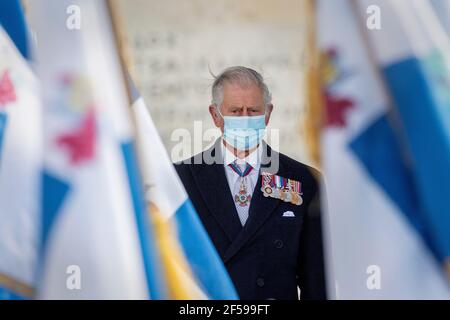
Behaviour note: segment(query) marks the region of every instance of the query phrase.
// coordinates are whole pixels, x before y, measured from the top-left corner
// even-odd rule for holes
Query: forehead
[[[232,83],[225,83],[223,90],[224,95],[223,98],[223,105],[242,106],[263,106],[264,102],[262,91],[256,84],[248,84],[244,85]]]

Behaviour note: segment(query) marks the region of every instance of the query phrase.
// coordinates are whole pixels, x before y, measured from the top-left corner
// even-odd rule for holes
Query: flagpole
[[[304,50],[306,65],[304,72],[305,74],[304,80],[305,94],[305,104],[306,112],[305,119],[303,123],[305,130],[306,144],[309,150],[310,156],[316,166],[320,167],[320,135],[323,124],[323,118],[320,75],[320,66],[319,51],[317,46],[316,17],[316,6],[317,4],[315,0],[306,0],[304,3],[306,37]]]
[[[27,284],[16,279],[6,274],[0,272],[0,284],[2,284],[5,288],[17,293],[28,299],[33,299],[35,296],[35,289]]]
[[[131,89],[132,80],[128,71],[127,66],[131,66],[131,60],[121,32],[124,24],[119,13],[118,12],[117,5],[114,0],[105,0],[107,5],[107,10],[109,11],[113,34],[114,35],[116,50],[119,57],[120,66],[122,71],[123,81],[126,88],[129,115],[134,139],[133,147],[136,157],[137,173],[139,177],[139,181],[143,182],[144,178],[143,174],[144,156],[141,149],[139,147],[142,143],[140,134],[138,134],[138,123],[135,113],[132,109],[134,98]],[[159,270],[159,273],[161,273],[162,277],[155,280],[154,276],[150,276],[154,270],[147,270],[146,275],[149,282],[154,282],[154,286],[159,288],[153,292],[150,285],[150,299],[159,299],[167,297],[167,293],[163,287],[165,284],[165,280],[161,279],[167,277],[164,270]],[[143,209],[144,220],[148,221],[153,229],[159,226],[155,220],[155,215],[149,214],[151,211],[150,207],[152,203],[148,203],[144,198],[146,204]],[[157,240],[157,244],[154,245],[158,247],[162,244],[158,238],[157,238],[151,240]],[[157,258],[161,260],[161,254],[158,248]],[[144,187],[141,182],[140,187],[143,191]]]
[[[136,119],[134,113],[131,108],[134,102],[134,99],[131,88],[131,83],[134,83],[128,68],[132,64],[128,48],[123,38],[121,30],[124,30],[124,24],[120,14],[115,0],[106,0],[107,8],[109,14],[113,33],[116,50],[119,57],[119,61],[122,74],[123,81],[126,91],[129,115],[132,126],[132,130],[135,142],[135,147],[134,147],[137,158],[137,163],[140,177],[143,177],[142,173],[143,157],[137,145],[139,144],[140,137],[138,133]]]
[[[127,66],[131,65],[129,52],[127,47],[124,42],[122,32],[124,24],[120,14],[118,13],[117,5],[114,0],[106,0],[107,7],[110,17],[114,39],[115,46],[119,57],[123,80],[126,88],[127,98],[129,106],[131,106],[133,102],[133,99],[129,82],[129,72]]]
[[[304,122],[306,141],[308,147],[314,164],[320,168],[321,164],[321,133],[323,128],[324,120],[322,89],[322,78],[321,57],[320,50],[317,43],[317,7],[318,5],[317,0],[305,0],[303,7],[305,14],[305,24],[306,36],[304,49],[305,53],[306,68],[304,77],[305,85],[306,114]],[[328,299],[335,300],[340,300],[338,284],[336,280],[335,267],[331,234],[331,217],[327,205],[326,197],[323,197],[321,201],[322,209],[322,219],[323,237],[326,271],[326,280]],[[326,189],[322,184],[322,190]]]

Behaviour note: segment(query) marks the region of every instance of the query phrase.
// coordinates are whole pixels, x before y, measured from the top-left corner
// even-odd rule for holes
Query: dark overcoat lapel
[[[244,227],[241,226],[226,177],[225,170],[222,160],[220,138],[211,148],[203,153],[202,156],[209,155],[216,160],[214,164],[205,164],[203,160],[201,164],[191,166],[193,171],[194,180],[208,208],[231,242],[223,257],[225,263],[233,257],[256,233],[279,205],[281,200],[270,198],[266,198],[261,191],[262,178],[260,174],[252,196],[251,204],[249,210],[249,217]],[[277,172],[273,172],[272,165],[278,154],[274,151],[265,143],[263,143],[263,156],[261,162],[261,170],[280,175],[289,175],[289,172],[285,172],[282,163],[278,164]]]

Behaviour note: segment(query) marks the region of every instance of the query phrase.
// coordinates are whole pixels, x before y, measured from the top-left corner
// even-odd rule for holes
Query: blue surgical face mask
[[[265,121],[266,115],[254,116],[223,116],[217,107],[218,112],[224,120],[224,136],[225,141],[236,149],[241,151],[250,150],[258,146],[261,142],[265,135],[266,125]]]

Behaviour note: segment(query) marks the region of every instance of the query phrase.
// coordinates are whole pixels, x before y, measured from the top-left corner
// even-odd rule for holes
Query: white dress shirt
[[[240,187],[240,176],[228,165],[236,161],[236,163],[241,169],[242,172],[247,163],[253,167],[253,170],[245,177],[246,183],[247,192],[252,196],[259,177],[260,166],[261,162],[262,149],[260,146],[245,158],[241,159],[237,157],[222,143],[222,153],[224,162],[226,177],[229,185],[230,191],[241,221],[241,224],[244,225],[248,216],[248,210],[250,206],[242,207],[234,201],[235,195],[239,193]],[[241,215],[242,211],[245,214]],[[243,215],[246,218],[242,218]]]

